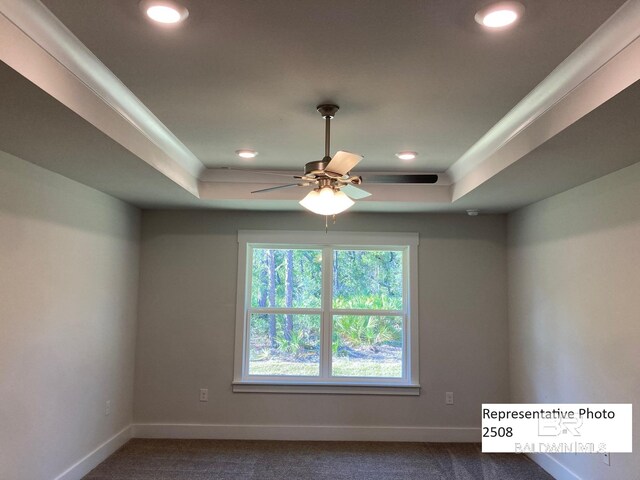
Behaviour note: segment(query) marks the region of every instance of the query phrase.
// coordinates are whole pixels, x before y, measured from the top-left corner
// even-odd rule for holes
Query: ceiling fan
[[[354,200],[362,199],[372,194],[356,186],[363,184],[363,178],[349,173],[363,158],[363,156],[345,151],[339,151],[331,158],[330,153],[330,123],[339,109],[338,105],[330,104],[323,104],[316,107],[325,120],[325,151],[323,159],[306,163],[304,175],[298,176],[292,176],[299,182],[252,191],[251,193],[259,193],[297,186],[305,187],[314,186],[313,190],[299,203],[308,210],[321,215],[334,215],[342,212],[354,205]],[[436,183],[439,177],[435,174],[408,174],[386,175],[371,175],[366,177],[367,182],[371,183],[430,184]]]

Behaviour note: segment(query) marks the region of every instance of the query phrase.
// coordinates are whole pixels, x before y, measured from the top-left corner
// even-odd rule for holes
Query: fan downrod
[[[325,152],[323,160],[327,162],[331,160],[330,153],[330,123],[335,114],[339,109],[338,105],[330,104],[321,104],[316,107],[318,111],[322,115],[325,120]]]

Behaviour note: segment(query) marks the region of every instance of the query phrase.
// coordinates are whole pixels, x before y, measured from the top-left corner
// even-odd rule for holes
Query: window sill
[[[235,393],[289,393],[312,394],[337,394],[360,395],[384,395],[407,396],[416,396],[420,395],[420,384],[414,384],[409,385],[401,384],[374,384],[352,383],[287,383],[247,381],[238,381],[232,383],[232,391]]]

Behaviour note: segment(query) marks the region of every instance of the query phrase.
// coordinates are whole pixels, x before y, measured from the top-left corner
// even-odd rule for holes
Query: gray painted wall
[[[338,425],[479,427],[481,402],[502,402],[508,399],[506,292],[506,220],[504,216],[487,216],[404,214],[341,214],[331,229],[359,231],[411,231],[420,233],[419,259],[420,317],[420,380],[423,388],[420,397],[232,393],[237,264],[237,231],[241,229],[324,230],[324,218],[301,212],[278,213],[194,211],[147,211],[143,214],[139,324],[135,401],[135,418],[137,423],[190,423],[236,425]],[[445,391],[455,392],[456,405],[448,407],[444,404]],[[209,389],[209,403],[198,402],[198,391],[200,387]]]
[[[511,401],[516,402],[553,402],[634,403],[634,454],[611,454],[611,467],[603,464],[599,455],[555,455],[555,459],[586,480],[637,479],[640,471],[640,442],[637,434],[640,430],[640,259],[640,163],[543,201],[509,215],[509,308]]]
[[[130,423],[132,416],[139,249],[139,211],[118,200],[6,154],[0,153],[0,378],[0,477],[4,480],[51,480]],[[112,401],[112,413],[105,417],[106,400]]]

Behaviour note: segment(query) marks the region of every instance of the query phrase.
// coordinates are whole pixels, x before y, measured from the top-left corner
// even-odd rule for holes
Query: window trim
[[[419,237],[417,233],[365,232],[271,231],[239,230],[238,235],[238,271],[236,317],[233,392],[332,393],[398,395],[419,395],[419,328],[418,305],[418,251]],[[260,312],[287,313],[306,311],[321,315],[321,356],[329,360],[324,364],[320,362],[320,377],[294,376],[244,376],[245,368],[248,368],[248,318],[252,308],[250,304],[251,289],[247,278],[250,247],[284,248],[301,247],[323,249],[323,268],[322,303],[320,308],[261,308]],[[324,328],[323,313],[333,311],[334,315],[341,312],[352,314],[403,315],[403,341],[404,369],[402,378],[367,377],[327,377],[331,367],[331,329]],[[332,309],[332,283],[333,265],[330,256],[326,254],[328,249],[347,249],[351,248],[378,249],[401,249],[405,251],[403,259],[408,287],[403,289],[403,300],[406,310],[394,311]]]

